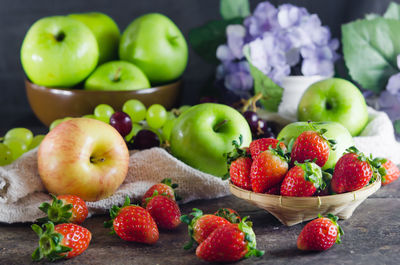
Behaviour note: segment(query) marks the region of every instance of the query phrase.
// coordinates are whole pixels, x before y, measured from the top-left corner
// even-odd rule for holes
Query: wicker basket
[[[290,226],[309,220],[316,218],[318,214],[325,215],[329,213],[336,215],[341,219],[348,219],[356,208],[369,196],[377,191],[381,185],[381,181],[377,180],[373,184],[356,191],[336,195],[307,197],[293,197],[256,193],[242,189],[230,183],[230,189],[233,195],[237,197],[245,200],[261,208],[266,210],[277,218],[284,225]]]

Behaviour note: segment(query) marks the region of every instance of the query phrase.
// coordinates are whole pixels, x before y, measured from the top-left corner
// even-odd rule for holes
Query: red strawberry
[[[120,208],[114,205],[110,210],[110,215],[112,219],[109,221],[104,223],[104,226],[112,228],[115,233],[122,239],[126,241],[132,241],[141,243],[152,244],[156,243],[159,237],[159,232],[156,224],[154,220],[151,216],[149,212],[143,208],[139,206],[134,205],[130,205],[130,201],[128,197],[127,197],[123,206]]]
[[[334,169],[331,184],[332,191],[336,193],[341,193],[354,191],[362,188],[367,185],[370,181],[373,182],[375,181],[378,174],[384,176],[386,171],[381,165],[384,159],[378,158],[373,159],[371,158],[367,158],[364,154],[360,152],[354,147],[349,147],[351,148],[347,149],[348,153],[344,154],[338,161]]]
[[[166,196],[174,200],[178,200],[180,199],[175,193],[174,189],[178,187],[178,184],[172,183],[171,179],[169,178],[165,178],[159,183],[155,184],[148,189],[142,198],[142,207],[146,207],[147,202],[146,199],[153,196],[154,192],[157,191],[157,194]]]
[[[214,214],[214,215],[219,216],[226,219],[227,220],[232,223],[239,223],[241,222],[241,218],[239,214],[234,210],[229,208],[219,208]]]
[[[343,235],[343,231],[337,223],[338,217],[328,213],[328,218],[323,217],[319,214],[319,218],[315,219],[307,224],[300,233],[297,241],[297,245],[298,249],[303,250],[307,250],[322,251],[330,248],[336,243],[340,244],[340,236]]]
[[[337,143],[333,140],[327,140],[323,135],[326,131],[326,129],[323,129],[318,132],[316,131],[306,131],[302,133],[298,136],[294,142],[291,153],[291,161],[294,162],[304,163],[306,161],[315,161],[318,166],[323,167],[328,160],[331,148],[334,150],[334,144]]]
[[[255,235],[251,227],[251,222],[246,222],[247,217],[245,217],[240,224],[230,224],[223,225],[214,230],[196,249],[196,255],[201,259],[211,262],[232,262],[237,261],[243,258],[248,258],[252,256],[260,257],[265,253],[256,249],[256,240]]]
[[[239,158],[232,162],[229,168],[229,172],[230,178],[233,184],[239,187],[247,190],[251,190],[250,172],[252,163],[252,159],[248,157],[239,157]]]
[[[265,192],[266,194],[275,195],[280,195],[281,182],[280,184],[279,182],[278,184],[270,188]]]
[[[282,181],[284,177],[288,170],[287,155],[282,149],[279,145],[276,149],[272,149],[262,152],[253,162],[251,169],[250,180],[251,178],[251,185],[254,192],[264,193],[269,189]]]
[[[286,196],[306,197],[311,196],[319,189],[324,189],[323,185],[322,174],[321,168],[313,162],[307,162],[302,164],[295,162],[297,165],[290,169],[286,175],[282,183],[280,191],[281,195]]]
[[[168,197],[161,195],[156,195],[150,199],[150,200],[147,204],[146,209],[150,214],[153,218],[159,228],[168,229],[175,229],[181,222],[180,218],[181,214],[179,207],[176,202],[172,199]]]
[[[276,148],[279,141],[277,139],[271,138],[261,138],[251,142],[249,148],[251,155],[251,156],[253,160],[257,158],[259,154],[267,150],[269,150],[269,147]],[[282,142],[278,145],[284,150],[286,150],[286,146]]]
[[[48,260],[53,261],[65,258],[71,258],[79,255],[86,250],[91,240],[92,235],[88,229],[72,223],[59,224],[55,226],[51,221],[42,225],[42,228],[39,225],[34,224],[30,227],[39,235],[39,247],[33,252],[32,257],[33,261],[38,261],[46,257]]]
[[[50,204],[46,202],[42,203],[39,207],[40,210],[47,214],[47,217],[41,218],[36,221],[44,223],[50,221],[51,221],[55,224],[66,223],[70,223],[81,224],[85,220],[88,215],[88,210],[85,201],[79,197],[74,195],[60,195],[56,197],[53,195],[51,195],[53,199],[52,203]]]
[[[386,174],[383,178],[382,176],[382,185],[386,185],[398,179],[400,175],[400,171],[398,167],[390,160],[387,160],[386,162],[381,165],[386,169]]]
[[[188,215],[181,215],[181,221],[188,225],[188,229],[190,240],[184,247],[185,249],[189,249],[193,246],[193,242],[197,242],[199,244],[205,240],[214,230],[220,226],[225,224],[229,224],[229,221],[222,217],[210,214],[203,215],[203,213],[201,210],[194,208],[191,214],[194,217],[191,221]]]

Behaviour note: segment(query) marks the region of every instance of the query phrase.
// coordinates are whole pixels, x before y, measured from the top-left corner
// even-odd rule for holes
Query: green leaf
[[[261,92],[263,96],[260,102],[265,109],[269,111],[277,112],[280,103],[282,99],[283,92],[283,88],[274,82],[266,75],[251,63],[250,50],[248,46],[245,46],[243,50],[245,56],[250,67],[250,72],[253,78],[254,82],[254,95]]]
[[[379,92],[385,89],[388,79],[392,75],[398,72],[396,58],[400,51],[400,21],[391,19],[377,18],[370,20],[359,20],[346,24],[342,26],[342,39],[344,59],[352,79],[359,83],[364,88],[375,92]]]
[[[247,0],[220,0],[220,12],[223,19],[228,20],[234,18],[240,17],[242,18],[247,17],[250,13],[249,1]]]
[[[394,2],[391,2],[388,7],[384,15],[383,14],[384,18],[395,19],[400,20],[400,5]]]
[[[400,134],[400,118],[399,120],[395,120],[394,123],[394,128],[396,133],[399,134]]]
[[[236,18],[229,20],[217,20],[211,21],[202,26],[195,28],[190,30],[188,36],[189,41],[194,51],[205,60],[211,63],[217,64],[219,61],[216,57],[216,51],[218,46],[226,42],[226,26],[233,24],[241,24],[244,20],[241,18]]]

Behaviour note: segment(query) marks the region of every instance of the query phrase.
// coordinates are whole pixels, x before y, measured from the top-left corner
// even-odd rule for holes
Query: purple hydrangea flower
[[[244,57],[243,48],[247,44],[249,48],[251,63],[278,84],[291,73],[291,67],[295,66],[301,62],[301,70],[303,75],[315,75],[332,76],[334,72],[334,63],[339,57],[336,51],[339,47],[339,40],[331,38],[330,28],[323,26],[317,14],[311,14],[304,8],[289,4],[283,4],[277,8],[267,1],[258,4],[252,15],[246,18],[242,25],[231,25],[226,28],[227,42],[217,48],[217,57],[222,63],[217,69],[217,80],[222,80],[226,88],[239,95],[245,91],[246,93],[251,90],[253,83],[248,64]]]

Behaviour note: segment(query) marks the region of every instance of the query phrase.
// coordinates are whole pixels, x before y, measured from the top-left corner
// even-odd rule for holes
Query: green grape
[[[176,119],[176,118],[172,119],[167,120],[161,130],[162,134],[162,138],[165,142],[165,140],[169,141],[172,129],[175,123]]]
[[[180,115],[181,115],[191,108],[191,106],[189,105],[181,105],[183,106],[179,107],[179,110],[178,108]]]
[[[27,145],[29,146],[32,141],[33,137],[33,133],[28,129],[24,128],[14,128],[10,130],[5,134],[4,139],[12,138],[16,138],[19,139]]]
[[[63,119],[56,119],[58,120],[54,120],[50,125],[49,130],[51,131],[53,129],[63,121]]]
[[[0,144],[0,166],[8,165],[9,164],[13,162],[11,151],[9,149],[5,144],[1,143]]]
[[[146,119],[147,123],[151,128],[156,129],[160,128],[163,126],[167,119],[167,112],[165,108],[161,105],[159,104],[155,104],[151,106],[150,106],[148,110],[147,109]]]
[[[110,106],[106,104],[99,104],[94,110],[94,114],[95,118],[99,120],[109,124],[110,117],[111,117],[114,112],[114,109]]]
[[[122,108],[122,111],[129,115],[131,119],[132,122],[139,122],[145,119],[146,115],[146,108],[143,103],[138,100],[134,99],[132,99],[125,102]]]
[[[125,140],[129,142],[137,133],[139,131],[143,128],[142,127],[140,124],[136,123],[132,123],[132,128],[130,133],[129,134],[125,136]]]
[[[96,119],[95,115],[91,114],[88,114],[81,117],[86,118]]]
[[[17,138],[9,138],[4,140],[4,145],[6,145],[10,150],[12,155],[12,159],[15,160],[18,158],[27,151],[28,151],[28,148],[26,144],[19,139]]]
[[[40,144],[44,138],[45,136],[46,135],[38,134],[40,135],[36,135],[33,139],[31,143],[28,148],[30,150],[35,148],[40,145]]]
[[[174,113],[170,111],[168,111],[167,114],[167,121],[173,119],[177,118],[176,117]]]

